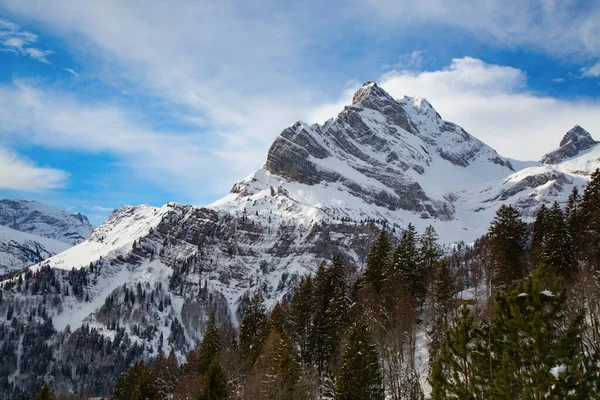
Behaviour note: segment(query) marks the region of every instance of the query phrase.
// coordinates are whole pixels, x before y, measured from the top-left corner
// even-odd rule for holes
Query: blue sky
[[[83,212],[97,225],[119,205],[145,203],[160,205],[172,201],[206,205],[227,193],[232,184],[262,165],[271,142],[282,129],[297,120],[320,122],[335,115],[350,99],[353,91],[364,81],[375,80],[393,95],[425,96],[444,118],[457,123],[507,157],[533,160],[556,147],[565,131],[579,123],[600,140],[600,1],[540,0],[468,2],[457,0],[429,0],[417,2],[398,0],[328,2],[234,1],[84,1],[0,0],[0,197],[36,199],[66,210]]]

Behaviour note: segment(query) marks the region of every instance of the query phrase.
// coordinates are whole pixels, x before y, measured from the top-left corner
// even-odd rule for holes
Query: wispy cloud
[[[461,0],[425,0],[421,1],[401,0],[368,0],[355,2],[357,8],[367,6],[382,23],[377,28],[383,30],[387,21],[388,28],[398,29],[398,26],[412,27],[433,24],[437,26],[456,27],[472,34],[477,40],[492,44],[512,47],[525,46],[561,56],[574,55],[585,58],[600,56],[600,2],[583,0],[566,0],[562,1],[544,0],[521,0],[517,1],[493,0],[474,2],[465,2]]]
[[[111,212],[115,209],[110,207],[96,206],[92,206],[88,208],[93,211],[107,212]]]
[[[595,64],[589,67],[583,68],[581,70],[581,76],[584,77],[588,78],[593,77],[600,77],[600,61]]]
[[[34,46],[38,39],[37,35],[22,29],[16,24],[9,21],[0,19],[0,50],[14,53],[23,56],[28,56],[41,62],[45,63],[49,63],[47,56],[53,54],[53,52],[49,50],[44,50]]]
[[[0,147],[0,189],[5,189],[29,192],[41,192],[47,190],[59,188],[65,184],[68,178],[68,174],[60,170],[50,168],[38,167],[31,162],[21,157],[15,153]]]
[[[69,68],[63,68],[63,70],[76,77],[78,77],[81,75],[73,69]]]

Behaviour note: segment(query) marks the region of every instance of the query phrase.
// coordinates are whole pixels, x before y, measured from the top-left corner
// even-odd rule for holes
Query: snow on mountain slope
[[[0,316],[16,307],[42,307],[60,332],[69,326],[77,332],[88,332],[79,326],[91,326],[95,333],[111,339],[124,336],[147,349],[172,346],[182,355],[201,339],[210,312],[215,310],[218,321],[238,323],[250,296],[260,292],[269,308],[287,295],[302,275],[314,272],[321,262],[339,254],[346,264],[362,268],[372,243],[382,226],[398,235],[411,222],[421,231],[428,225],[434,225],[442,242],[471,241],[485,233],[499,205],[512,203],[521,209],[525,217],[531,219],[541,202],[565,201],[572,187],[585,185],[590,173],[599,165],[600,145],[592,145],[581,128],[567,134],[549,162],[518,162],[503,157],[455,124],[445,121],[425,99],[405,97],[396,101],[373,82],[367,82],[354,96],[353,103],[323,124],[308,125],[300,121],[283,130],[269,150],[264,166],[233,185],[229,195],[205,207],[170,203],[160,208],[148,206],[124,206],[116,211],[82,243],[32,267],[24,279],[50,281],[52,285],[29,285],[29,289],[17,290],[18,280],[5,281]],[[57,354],[69,353],[69,340],[55,348]],[[61,369],[68,360],[58,357],[53,366]],[[27,325],[27,312],[13,317]],[[41,297],[39,286],[47,290]]]
[[[14,230],[10,228],[0,225],[0,276],[10,271],[23,268],[29,265],[34,264],[63,251],[70,247],[68,244],[51,239]]]
[[[79,243],[85,240],[89,237],[92,227],[86,216],[79,214],[70,214],[66,212],[36,201],[16,200],[6,200],[0,200],[0,224],[16,230],[29,233],[56,240],[72,245]]]
[[[135,240],[148,234],[160,222],[167,211],[172,208],[172,204],[168,204],[159,209],[148,205],[132,206],[124,206],[114,211],[110,216],[107,221],[93,231],[87,240],[48,260],[43,264],[56,268],[80,268],[98,260],[102,257],[115,257],[126,254],[130,251]]]

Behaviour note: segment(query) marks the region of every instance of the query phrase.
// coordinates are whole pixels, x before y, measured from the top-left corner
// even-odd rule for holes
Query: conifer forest
[[[169,399],[336,399],[343,400],[384,399],[482,400],[493,399],[600,399],[600,171],[596,170],[582,194],[574,189],[564,210],[556,203],[550,207],[542,205],[533,224],[525,224],[513,206],[500,206],[486,236],[479,238],[473,246],[457,245],[451,249],[442,249],[432,226],[419,233],[412,225],[398,235],[384,228],[369,252],[364,272],[351,268],[339,256],[318,266],[315,274],[302,277],[291,295],[268,311],[258,294],[248,301],[239,330],[230,324],[219,324],[212,313],[201,342],[180,361],[173,351],[139,359],[120,373],[109,397],[116,400]],[[76,398],[66,393],[53,393],[50,385],[44,385],[35,396],[35,400]],[[30,362],[44,363],[44,348],[39,348]],[[3,347],[0,367],[10,361],[10,350]]]

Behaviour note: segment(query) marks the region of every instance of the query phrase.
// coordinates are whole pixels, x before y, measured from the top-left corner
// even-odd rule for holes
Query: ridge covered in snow
[[[70,214],[65,211],[57,209],[37,201],[16,200],[0,199],[0,224],[16,230],[60,241],[72,245],[79,243],[87,239],[92,231],[92,227],[86,216],[79,213],[75,214]]]
[[[600,166],[600,147],[582,127],[568,132],[557,150],[539,162],[521,162],[507,159],[457,125],[444,120],[426,99],[406,97],[396,100],[373,82],[368,82],[354,94],[353,102],[323,124],[309,125],[300,121],[283,130],[270,147],[264,166],[235,184],[227,196],[205,207],[170,203],[160,208],[145,205],[120,207],[85,241],[29,269],[40,275],[51,274],[60,289],[46,309],[58,331],[87,325],[104,337],[113,338],[121,328],[136,342],[154,350],[171,346],[182,355],[201,339],[210,312],[215,310],[218,321],[238,323],[250,296],[260,292],[269,308],[287,295],[302,275],[314,272],[321,262],[339,254],[347,265],[363,268],[371,245],[382,227],[397,235],[411,222],[421,231],[433,224],[442,242],[471,241],[485,233],[500,204],[515,204],[526,218],[532,219],[541,203],[565,202],[573,187],[584,187],[592,171]],[[16,304],[35,306],[43,298],[32,295],[28,298],[11,288],[0,303],[0,315]],[[136,296],[153,293],[142,302],[127,303],[131,288],[136,288]],[[25,314],[15,317],[27,321]]]
[[[59,253],[69,248],[68,244],[52,239],[45,238],[40,236],[14,230],[10,228],[0,225],[0,276],[15,269],[19,269],[32,264],[38,263],[43,260]]]

